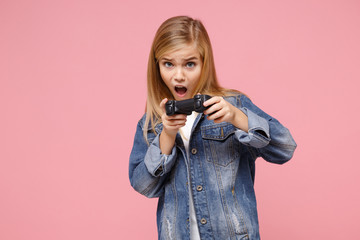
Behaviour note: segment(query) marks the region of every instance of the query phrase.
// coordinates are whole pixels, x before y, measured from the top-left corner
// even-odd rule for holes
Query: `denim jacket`
[[[208,120],[201,112],[197,117],[193,126],[189,144],[189,159],[187,155],[179,132],[176,137],[175,144],[170,155],[162,154],[159,145],[159,136],[162,130],[162,124],[158,124],[155,128],[157,135],[149,127],[148,136],[149,146],[143,136],[144,116],[138,123],[129,165],[129,176],[132,187],[138,192],[150,198],[158,197],[157,221],[158,235],[159,239],[175,239],[182,240],[189,239],[189,184],[192,192],[196,216],[201,239],[225,240],[230,239],[260,239],[256,202],[254,188],[255,164],[256,158],[261,157],[269,162],[280,164],[284,163],[292,158],[296,144],[287,128],[253,104],[245,95],[238,95],[223,98],[244,112],[248,118],[248,133],[238,129],[230,123],[224,122],[218,124]]]

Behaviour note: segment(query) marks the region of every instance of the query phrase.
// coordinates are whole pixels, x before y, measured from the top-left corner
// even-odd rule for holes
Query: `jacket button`
[[[203,225],[207,223],[207,220],[204,218],[203,217],[200,221],[202,225],[203,223]]]
[[[197,186],[197,191],[199,192],[203,190],[203,187],[200,185]]]
[[[191,151],[191,153],[195,155],[197,153],[197,149],[195,148],[194,147]]]

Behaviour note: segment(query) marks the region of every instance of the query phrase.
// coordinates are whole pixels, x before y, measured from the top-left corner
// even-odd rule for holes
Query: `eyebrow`
[[[188,61],[193,60],[198,60],[198,58],[194,56],[195,57],[191,57],[187,59],[184,60]]]
[[[194,60],[199,60],[197,57],[193,56],[194,57],[190,57],[186,59],[183,60],[187,61]],[[165,58],[165,57],[160,60],[164,61],[171,61],[174,59]]]

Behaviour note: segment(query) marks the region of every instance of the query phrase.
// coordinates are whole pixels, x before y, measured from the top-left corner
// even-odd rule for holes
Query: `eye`
[[[165,62],[163,63],[165,67],[169,68],[173,66],[174,65],[170,62]]]
[[[188,62],[186,65],[186,67],[191,68],[195,67],[196,64],[193,62]]]

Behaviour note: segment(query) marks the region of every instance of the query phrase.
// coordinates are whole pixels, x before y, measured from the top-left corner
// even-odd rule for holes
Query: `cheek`
[[[171,77],[169,75],[171,74],[166,73],[162,72],[164,73],[160,73],[162,79],[166,86],[170,89],[171,89]]]
[[[166,83],[168,81],[169,77],[168,75],[170,74],[166,73],[166,71],[163,71],[160,67],[160,75],[164,82]]]
[[[201,74],[201,70],[198,71],[194,72],[193,72],[192,76],[192,80],[193,84],[196,84],[200,79]]]

